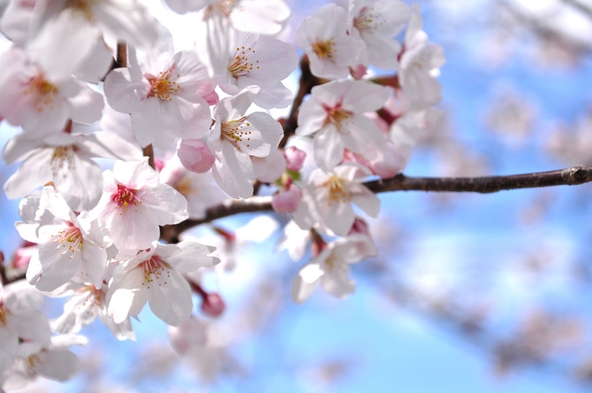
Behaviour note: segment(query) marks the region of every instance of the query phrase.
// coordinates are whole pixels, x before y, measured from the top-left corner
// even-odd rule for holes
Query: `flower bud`
[[[304,161],[306,157],[306,153],[303,151],[293,146],[284,150],[284,156],[286,160],[287,168],[292,171],[298,171],[302,168]]]
[[[211,169],[215,161],[215,157],[214,156],[206,144],[201,139],[184,139],[180,141],[177,151],[177,153],[181,162],[184,167],[193,172],[200,173],[204,173]]]
[[[214,317],[219,316],[225,309],[225,303],[220,295],[216,293],[209,293],[204,296],[203,301],[201,307],[202,311],[207,315]]]
[[[276,212],[281,213],[285,213],[292,212],[296,211],[299,202],[302,196],[301,190],[293,184],[290,184],[288,189],[282,189],[277,193],[273,195],[272,200],[272,207]]]

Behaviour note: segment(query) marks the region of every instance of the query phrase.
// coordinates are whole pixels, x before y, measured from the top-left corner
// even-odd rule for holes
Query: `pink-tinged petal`
[[[35,365],[36,371],[42,376],[49,379],[60,381],[65,381],[71,378],[78,373],[82,366],[80,361],[75,354],[68,350],[59,348],[47,351],[43,351],[38,354],[38,361]]]
[[[142,286],[144,282],[144,273],[142,269],[132,269],[126,272],[112,283],[108,295],[108,313],[116,324],[121,324],[130,316],[137,316],[141,311],[148,300],[148,296],[147,289]]]
[[[63,162],[61,166],[56,165],[53,163],[52,167],[56,173],[53,177],[54,186],[62,195],[72,210],[77,211],[87,210],[93,208],[100,199],[103,186],[103,178],[100,167],[93,161],[87,158],[74,153],[71,156],[69,161]]]
[[[104,100],[101,94],[91,89],[87,86],[79,82],[81,88],[79,92],[75,97],[70,97],[67,101],[70,107],[69,113],[70,115],[70,119],[76,122],[84,124],[90,124],[97,121],[101,118],[104,105]]]
[[[106,250],[86,240],[82,252],[82,265],[88,277],[90,283],[100,288],[107,268],[107,254]]]
[[[106,131],[97,131],[86,135],[85,139],[82,143],[83,146],[88,149],[88,155],[92,157],[110,158],[125,161],[137,161],[141,159],[142,155],[139,145],[130,143],[123,139],[117,133]]]
[[[65,126],[70,114],[70,105],[66,102],[58,95],[54,94],[50,103],[33,104],[33,103],[21,109],[21,123],[25,132],[32,132],[39,131],[43,129],[61,129]]]
[[[27,341],[33,342],[42,346],[46,346],[49,345],[51,339],[50,328],[49,324],[45,316],[41,312],[34,310],[26,311],[28,312],[8,316],[7,321],[10,327],[18,336],[20,338]]]
[[[17,354],[18,342],[18,337],[16,333],[12,330],[4,326],[0,328],[0,345],[2,349],[0,352],[0,373],[3,373],[9,369],[12,365],[15,359]]]
[[[298,57],[295,46],[291,44],[283,42],[274,38],[260,37],[255,43],[253,48],[255,51],[249,54],[248,61],[253,64],[253,69],[246,75],[239,77],[239,81],[244,78],[254,82],[250,84],[262,85],[267,85],[271,81],[280,81],[288,77],[295,69],[298,63]],[[243,84],[244,87],[249,84]]]
[[[304,102],[299,109],[298,118],[298,127],[296,130],[296,136],[304,136],[312,134],[323,127],[327,117],[327,112],[320,104],[321,101],[317,101],[314,95],[310,99]]]
[[[150,284],[151,288],[148,291],[149,296],[148,300],[150,308],[155,315],[166,323],[173,326],[178,326],[190,317],[193,306],[191,295],[191,288],[183,276],[176,271],[171,269],[167,275],[153,275],[154,279]]]
[[[142,202],[142,214],[149,218],[152,222],[158,225],[169,225],[176,224],[188,218],[187,207],[187,202],[184,196],[173,188],[165,184],[159,184],[148,192],[139,191],[137,195]]]
[[[291,296],[293,301],[298,304],[301,304],[308,300],[318,285],[318,279],[310,282],[306,282],[303,278],[300,273],[293,278],[291,285]],[[310,264],[306,266],[311,266]]]
[[[171,102],[161,101],[159,106],[160,114],[162,117],[162,123],[168,132],[180,138],[198,138],[203,136],[209,131],[212,121],[210,109],[203,98],[199,96],[196,103],[187,101],[182,98],[174,98]]]
[[[128,210],[122,208],[118,211],[113,207],[108,216],[102,216],[109,228],[111,237],[115,245],[119,251],[135,254],[138,250],[150,248],[153,241],[157,240],[160,234],[158,225],[155,224],[152,218],[138,211],[135,206],[131,206]]]
[[[23,162],[20,168],[8,179],[4,185],[4,189],[8,198],[15,199],[24,196],[38,187],[52,180],[51,166],[50,165],[51,152],[44,149],[36,152],[29,156],[27,160]]]
[[[200,102],[204,95],[210,94],[214,91],[215,85],[210,79],[207,68],[199,59],[195,51],[182,51],[175,54],[171,61],[175,66],[172,72],[180,76],[176,79],[176,83],[180,88],[176,95],[192,103]]]
[[[328,293],[338,298],[343,298],[355,291],[355,285],[353,281],[349,279],[349,273],[350,269],[348,264],[344,263],[337,263],[334,264],[330,274],[325,274],[321,280],[322,288]]]
[[[348,87],[348,94],[345,95],[343,99],[343,108],[358,113],[375,111],[383,107],[388,99],[392,91],[390,87],[381,86],[365,81],[345,81],[336,83],[341,83]]]
[[[140,145],[144,147],[150,144],[162,149],[168,149],[174,142],[176,135],[168,128],[164,124],[164,120],[163,116],[168,116],[168,114],[162,112],[162,104],[158,98],[150,98],[141,101],[131,114],[132,125],[134,136]]]
[[[268,0],[264,2],[253,0],[242,0],[240,6],[235,8],[230,14],[230,18],[233,26],[237,29],[243,31],[264,34],[274,35],[280,32],[283,26],[283,22],[287,20],[291,12],[289,7],[282,0]]]
[[[27,282],[23,280],[19,280],[4,287],[3,301],[5,307],[11,310],[24,309],[31,309],[41,307],[44,301],[44,296]]]
[[[244,132],[249,132],[248,138],[243,138],[243,143],[241,143],[241,147],[246,147],[242,150],[251,156],[264,157],[270,154],[270,150],[276,148],[283,136],[283,130],[280,124],[268,114],[263,112],[254,112],[246,117],[246,122],[251,125],[244,128]]]
[[[222,142],[222,154],[221,161],[216,161],[212,169],[215,180],[222,190],[226,192],[231,196],[235,198],[250,198],[253,194],[253,190],[252,181],[254,176],[251,159],[246,153],[239,152],[229,142]]]
[[[365,212],[365,213],[374,218],[378,216],[380,208],[380,199],[372,192],[362,185],[358,183],[354,193],[354,189],[353,185],[350,189],[352,193],[351,198],[353,203],[354,203]]]
[[[281,151],[277,149],[273,149],[267,157],[252,157],[252,161],[255,178],[265,183],[272,183],[276,180],[279,179],[286,169],[286,162]]]
[[[333,127],[326,127],[315,135],[314,141],[313,141],[315,153],[315,159],[320,168],[326,170],[330,170],[340,163],[343,159],[344,145],[343,141],[338,134],[338,131]]]
[[[101,37],[100,37],[93,42],[93,46],[90,51],[88,56],[82,61],[75,73],[76,76],[82,80],[92,83],[97,84],[103,79],[109,71],[113,60],[112,49],[108,47]]]
[[[276,108],[280,109],[288,107],[292,103],[294,96],[291,90],[284,86],[283,83],[278,81],[274,83],[264,85],[254,99],[254,103],[264,109],[271,109]]]
[[[147,92],[147,88],[140,78],[139,71],[128,68],[119,68],[111,71],[106,77],[104,83],[104,90],[107,101],[112,108],[123,113],[130,113],[134,111],[140,100],[135,90]]]
[[[38,245],[39,259],[42,265],[42,272],[38,277],[37,282],[30,282],[39,290],[48,292],[54,290],[71,279],[78,270],[81,262],[81,250],[75,248],[73,252],[69,249],[67,243],[61,244],[57,242],[58,236],[57,234],[58,226],[45,226],[40,228],[40,232],[41,236],[46,236],[46,234],[52,234],[56,233],[56,235],[51,237],[56,239],[56,242],[50,241]],[[60,227],[65,230],[65,225]]]
[[[27,156],[31,155],[33,151],[43,147],[43,141],[40,140],[37,135],[33,135],[24,133],[20,133],[9,140],[4,147],[2,155],[5,162],[9,165],[13,164],[15,162],[23,160],[27,158]]]
[[[361,155],[368,160],[374,159],[377,155],[377,151],[384,152],[387,141],[386,136],[378,127],[375,121],[363,115],[354,115],[348,124],[348,132],[343,132],[339,134],[346,148]]]
[[[214,247],[204,245],[194,241],[184,241],[177,244],[178,247],[181,248],[181,253],[175,255],[167,258],[166,261],[177,271],[184,273],[192,272],[202,267],[212,267],[216,265],[220,262],[219,258],[206,256],[215,251]]]
[[[355,215],[349,202],[341,201],[335,202],[333,200],[329,206],[329,200],[325,199],[318,202],[318,209],[327,227],[340,236],[346,236],[350,230],[355,220]]]
[[[138,161],[130,162],[115,161],[113,172],[117,181],[129,188],[137,190],[143,188],[152,188],[159,184],[158,174],[150,167],[147,156]]]

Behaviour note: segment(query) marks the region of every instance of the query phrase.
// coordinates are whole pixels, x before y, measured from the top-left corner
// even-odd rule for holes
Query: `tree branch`
[[[398,191],[455,192],[467,192],[490,193],[507,190],[565,185],[577,185],[592,182],[592,167],[581,166],[553,171],[525,174],[502,176],[468,177],[409,177],[399,173],[394,178],[367,182],[363,184],[375,193]],[[257,196],[244,200],[228,200],[219,205],[207,209],[205,218],[198,220],[187,220],[179,224],[162,227],[161,240],[173,243],[178,241],[178,236],[184,231],[198,225],[236,214],[250,212],[272,211],[271,202],[271,197],[261,197]]]

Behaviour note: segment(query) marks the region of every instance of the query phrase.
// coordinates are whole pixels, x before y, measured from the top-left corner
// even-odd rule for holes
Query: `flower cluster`
[[[291,119],[275,120],[269,111],[288,108],[295,98],[283,82],[297,67],[296,46],[274,37],[283,29],[291,11],[283,0],[165,0],[175,13],[201,12],[193,50],[175,50],[171,33],[137,0],[54,2],[12,0],[0,20],[0,29],[14,44],[0,56],[0,119],[23,130],[7,142],[2,155],[7,164],[23,162],[3,186],[8,198],[22,198],[16,229],[25,241],[17,264],[27,279],[0,289],[0,388],[12,388],[39,375],[64,381],[79,369],[78,360],[66,347],[85,342],[75,334],[98,317],[118,339],[135,339],[130,317],[137,317],[147,302],[155,315],[174,328],[192,323],[193,293],[202,298],[202,312],[215,317],[224,311],[224,302],[217,293],[207,293],[200,285],[200,269],[231,268],[236,239],[261,241],[276,230],[276,220],[265,220],[266,229],[254,228],[233,233],[214,227],[224,240],[215,257],[216,248],[175,236],[173,244],[160,243],[163,232],[186,219],[205,219],[208,209],[231,198],[249,199],[268,184],[275,212],[291,214],[283,245],[299,260],[311,244],[312,258],[293,279],[292,296],[297,303],[305,302],[319,283],[326,292],[340,298],[354,291],[348,265],[377,254],[368,226],[352,205],[374,218],[379,214],[380,201],[362,182],[370,176],[392,177],[406,166],[415,129],[428,127],[438,115],[432,107],[440,98],[437,70],[444,63],[442,48],[428,41],[418,9],[397,0],[350,0],[346,7],[328,3],[303,21],[293,40],[305,52],[302,63],[309,67],[315,80],[310,97],[292,111]],[[42,298],[39,291],[48,296],[67,298],[62,316],[49,322],[35,309]],[[393,74],[387,77],[371,77],[376,67]]]

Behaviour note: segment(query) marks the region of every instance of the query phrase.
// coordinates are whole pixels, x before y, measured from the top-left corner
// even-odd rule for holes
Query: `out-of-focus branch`
[[[588,5],[583,4],[581,1],[577,0],[562,0],[563,2],[564,3],[569,5],[576,9],[585,15],[589,18],[592,19],[592,8]]]
[[[577,185],[592,182],[592,167],[581,166],[553,171],[525,174],[502,176],[468,177],[410,177],[400,174],[392,178],[364,183],[371,191],[378,193],[396,191],[456,192],[467,192],[490,193],[507,190],[565,185]],[[182,232],[195,226],[221,218],[241,213],[252,212],[272,211],[271,202],[271,197],[253,197],[246,200],[229,200],[207,210],[205,218],[198,220],[187,220],[179,224],[162,227],[161,239],[165,241],[175,243]]]
[[[304,55],[300,62],[301,77],[299,83],[299,89],[294,99],[290,113],[288,118],[279,120],[283,127],[284,135],[280,142],[279,147],[283,148],[286,144],[289,137],[293,135],[298,125],[297,123],[298,111],[306,95],[310,94],[313,87],[322,83],[320,79],[313,75],[310,69],[308,57]]]

